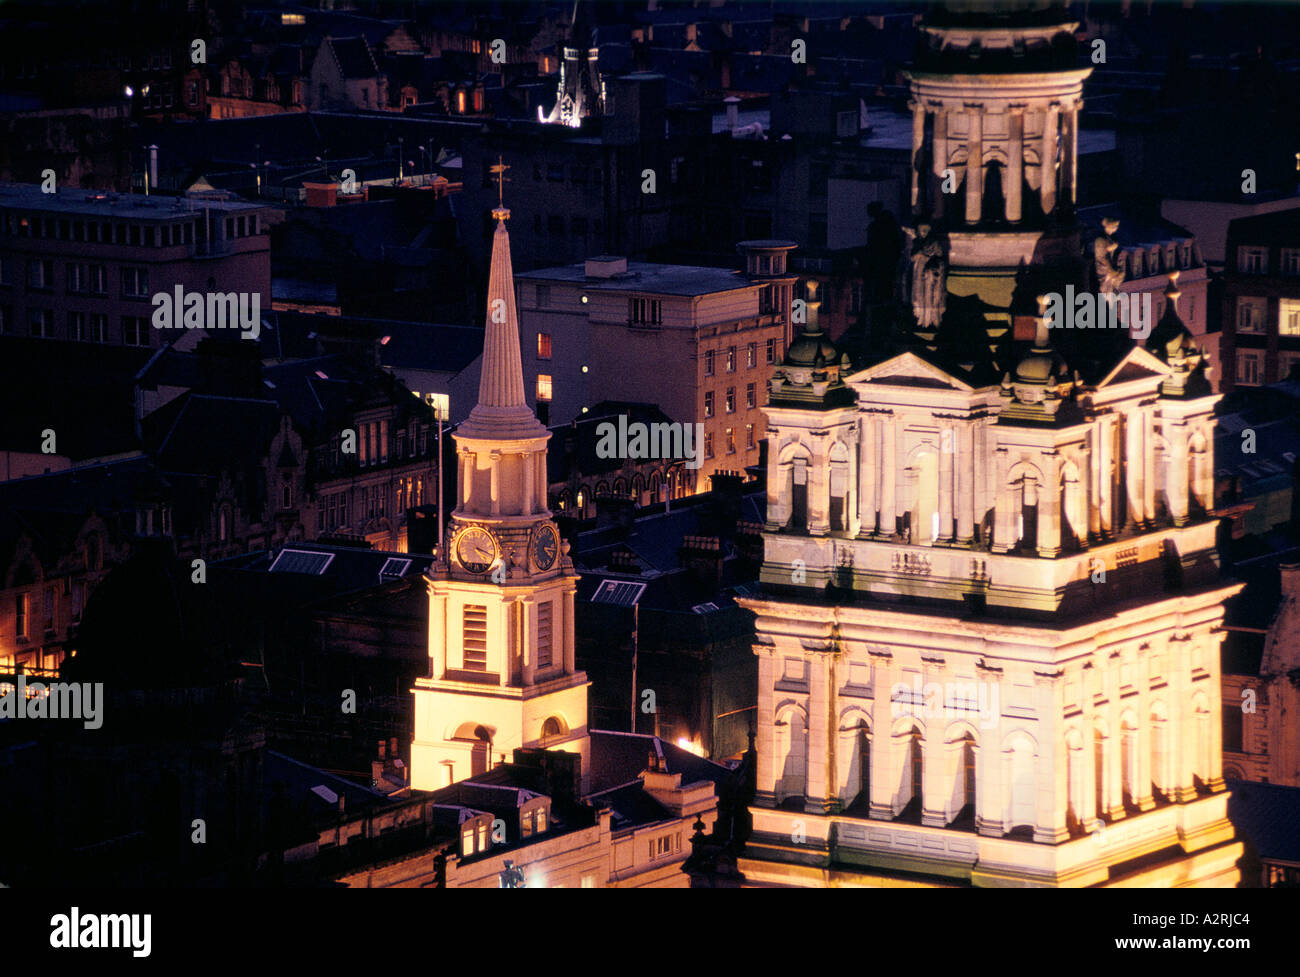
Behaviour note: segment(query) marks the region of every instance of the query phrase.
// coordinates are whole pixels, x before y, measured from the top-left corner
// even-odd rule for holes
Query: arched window
[[[830,529],[834,531],[845,531],[848,527],[847,503],[849,488],[849,457],[847,448],[842,442],[836,441],[830,453],[829,466],[830,511],[829,515]]]
[[[844,725],[840,727],[837,751],[840,767],[840,796],[842,807],[846,809],[855,804],[866,806],[870,798],[870,734],[866,718],[861,712],[855,712],[846,717]]]
[[[1138,733],[1136,716],[1130,712],[1125,714],[1121,722],[1121,752],[1122,800],[1126,807],[1136,807],[1142,793],[1139,781],[1139,772]]]
[[[1169,742],[1169,726],[1165,706],[1161,701],[1151,705],[1150,719],[1151,723],[1151,781],[1153,790],[1159,792],[1166,800],[1172,793],[1172,783]]]
[[[806,785],[807,737],[806,719],[800,709],[792,707],[784,711],[776,721],[775,736],[776,777],[775,792],[778,803],[790,797],[802,797],[805,793]]]
[[[1022,732],[1009,738],[1006,754],[1008,792],[1006,800],[1007,817],[1006,828],[1010,831],[1026,827],[1032,829],[1036,824],[1035,801],[1035,751],[1033,742]]]
[[[553,716],[547,718],[542,725],[541,734],[541,738],[544,744],[549,741],[556,739],[564,735],[566,731],[563,722],[557,717]]]
[[[1083,792],[1083,765],[1085,761],[1084,744],[1083,738],[1079,731],[1072,729],[1066,734],[1066,779],[1067,801],[1066,822],[1067,830],[1072,834],[1082,833],[1085,817],[1085,806]]]

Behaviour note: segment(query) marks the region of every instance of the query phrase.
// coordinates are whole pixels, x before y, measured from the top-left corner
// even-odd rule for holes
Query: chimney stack
[[[733,95],[725,98],[724,103],[726,107],[727,130],[734,133],[738,126],[738,107],[740,102],[739,98]]]
[[[1280,572],[1281,592],[1283,597],[1300,598],[1300,563],[1293,563],[1289,564],[1282,564],[1279,568]]]

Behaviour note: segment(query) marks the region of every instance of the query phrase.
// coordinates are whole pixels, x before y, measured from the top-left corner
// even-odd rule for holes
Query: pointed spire
[[[478,402],[457,432],[460,437],[506,440],[549,436],[526,402],[520,350],[520,341],[509,240],[505,224],[510,212],[502,206],[492,210],[498,224],[494,236],[487,300],[487,313]]]

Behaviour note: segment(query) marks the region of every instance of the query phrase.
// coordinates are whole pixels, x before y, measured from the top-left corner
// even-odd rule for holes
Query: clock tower
[[[581,755],[584,787],[589,764],[586,674],[574,666],[574,597],[578,578],[546,505],[548,432],[526,404],[505,207],[493,210],[496,221],[488,292],[486,328],[478,403],[453,435],[457,448],[457,503],[426,579],[429,596],[429,675],[416,680],[411,782],[416,789],[435,789],[486,771],[522,747],[558,749]],[[493,168],[502,180],[505,166]]]

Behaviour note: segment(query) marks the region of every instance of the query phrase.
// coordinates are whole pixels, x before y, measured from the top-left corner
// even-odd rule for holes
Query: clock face
[[[559,550],[559,543],[558,536],[554,528],[549,526],[544,526],[538,530],[533,539],[532,550],[533,559],[538,569],[544,571],[549,569],[555,563]]]
[[[495,540],[491,534],[481,527],[470,527],[460,534],[455,546],[455,552],[458,560],[465,569],[473,573],[485,573],[496,561],[498,553]]]

